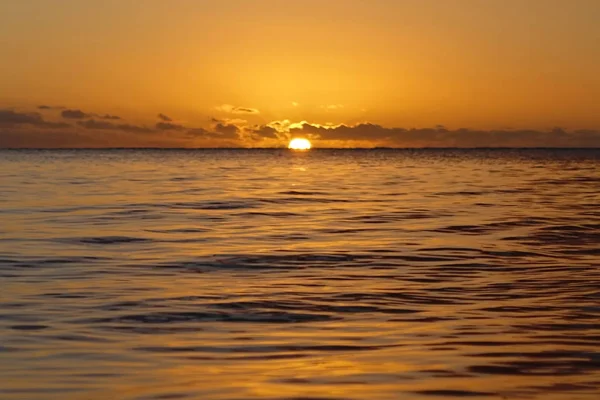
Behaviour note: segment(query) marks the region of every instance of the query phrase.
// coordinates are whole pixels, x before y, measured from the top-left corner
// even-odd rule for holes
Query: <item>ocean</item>
[[[283,150],[0,150],[0,399],[437,399],[441,398],[530,399],[600,399],[600,149],[497,149],[349,150],[317,149],[306,152]]]

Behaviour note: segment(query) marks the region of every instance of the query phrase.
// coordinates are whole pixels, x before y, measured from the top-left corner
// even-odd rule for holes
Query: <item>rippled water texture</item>
[[[286,150],[80,151],[0,151],[0,397],[10,399],[419,399],[439,398],[600,399],[600,150],[477,150],[365,151],[317,150],[297,154]]]

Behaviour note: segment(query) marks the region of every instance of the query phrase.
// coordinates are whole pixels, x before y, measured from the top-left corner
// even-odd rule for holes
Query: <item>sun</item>
[[[290,141],[290,142],[288,146],[289,149],[296,150],[307,150],[311,149],[311,144],[309,140],[304,138],[295,138]]]

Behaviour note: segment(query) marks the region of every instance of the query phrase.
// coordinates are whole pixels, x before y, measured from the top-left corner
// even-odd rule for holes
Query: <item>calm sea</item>
[[[285,150],[144,150],[0,151],[0,399],[433,399],[437,398],[600,399],[600,150],[539,150],[324,150],[296,153]]]

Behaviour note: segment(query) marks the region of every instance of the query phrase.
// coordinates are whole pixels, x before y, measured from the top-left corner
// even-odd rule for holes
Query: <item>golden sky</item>
[[[0,0],[0,147],[243,146],[279,146],[295,135],[307,136],[323,146],[430,146],[559,145],[600,146],[600,0],[107,0]]]

